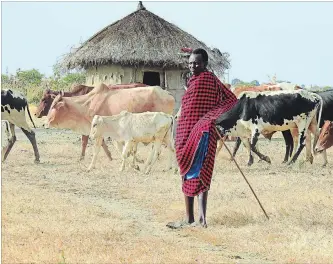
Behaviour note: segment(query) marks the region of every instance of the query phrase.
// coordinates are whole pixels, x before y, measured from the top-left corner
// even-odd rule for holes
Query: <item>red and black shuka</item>
[[[221,82],[214,74],[208,71],[204,71],[197,75],[193,75],[188,82],[187,86],[188,88],[182,99],[181,106],[181,114],[178,120],[176,136],[176,153],[178,164],[180,168],[180,173],[183,179],[182,189],[185,195],[193,197],[205,191],[209,191],[214,165],[216,150],[218,136],[214,127],[215,120],[221,115],[233,107],[237,102],[236,96],[228,89]],[[200,140],[204,133],[209,133],[208,148],[200,172],[199,177],[191,179],[186,179],[184,177],[191,168]]]

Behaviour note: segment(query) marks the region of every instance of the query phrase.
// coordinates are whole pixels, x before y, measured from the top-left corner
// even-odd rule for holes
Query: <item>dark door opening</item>
[[[160,73],[158,72],[152,72],[148,71],[150,72],[144,72],[143,81],[144,84],[154,86],[160,86]]]

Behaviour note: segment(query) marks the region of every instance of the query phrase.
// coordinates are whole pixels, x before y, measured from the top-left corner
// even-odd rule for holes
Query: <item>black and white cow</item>
[[[319,125],[320,129],[322,127],[325,121],[333,121],[333,89],[323,91],[310,91],[320,96],[323,100],[321,119]],[[287,162],[293,151],[294,145],[297,146],[297,143],[298,133],[297,129],[293,129],[292,132],[289,130],[282,131],[286,146],[286,153],[283,163]],[[306,140],[306,160],[312,163],[313,161],[313,156],[311,152],[311,137],[307,135]],[[241,139],[237,138],[234,148],[233,157],[235,157],[237,151],[241,143]],[[322,153],[324,162],[322,166],[327,166],[327,160],[326,149]],[[250,166],[253,162],[253,157],[250,153],[249,161],[248,163]],[[244,142],[244,144],[249,150],[250,146],[248,142]],[[317,113],[317,120],[318,118],[319,113]],[[293,143],[295,139],[295,144]],[[315,150],[315,154],[317,154]]]
[[[28,138],[31,143],[32,144],[35,156],[35,163],[39,163],[39,158],[40,158],[38,149],[35,137],[35,134],[27,123],[25,113],[25,109],[27,109],[28,114],[31,121],[34,127],[35,126],[31,117],[27,101],[25,97],[21,94],[15,91],[8,89],[10,90],[1,90],[1,119],[9,121],[11,134],[12,136],[10,142],[4,151],[3,157],[3,161],[5,161],[8,155],[16,140],[15,129],[15,125],[21,128],[21,129]]]
[[[322,104],[322,99],[319,95],[303,90],[290,90],[292,91],[248,92],[243,92],[239,97],[238,103],[230,110],[219,117],[216,121],[216,126],[219,132],[224,135],[240,137],[243,142],[248,142],[248,138],[251,138],[250,149],[265,161],[270,162],[269,158],[261,154],[255,147],[259,134],[270,134],[276,131],[285,131],[290,129],[297,128],[299,132],[298,139],[299,143],[294,155],[289,164],[294,163],[297,159],[305,144],[306,133],[308,128],[315,136],[315,143],[317,142],[319,134],[319,128],[316,115],[319,111],[319,119],[321,118]]]

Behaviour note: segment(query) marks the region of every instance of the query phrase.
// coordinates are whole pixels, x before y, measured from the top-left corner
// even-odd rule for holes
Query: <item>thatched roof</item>
[[[61,64],[65,68],[69,69],[80,68],[88,68],[92,66],[97,66],[109,64],[116,64],[136,66],[143,65],[154,67],[171,68],[179,68],[183,69],[187,68],[188,61],[186,56],[181,55],[181,48],[185,47],[196,48],[203,48],[209,53],[210,68],[218,74],[220,74],[230,66],[228,59],[229,53],[222,53],[217,49],[211,49],[203,43],[184,31],[149,11],[144,7],[140,1],[136,11],[104,28],[82,44],[79,48],[65,56]]]

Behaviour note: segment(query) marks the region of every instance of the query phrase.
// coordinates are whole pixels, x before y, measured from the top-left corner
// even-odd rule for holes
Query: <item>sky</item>
[[[268,82],[268,75],[276,75],[278,80],[284,80],[299,84],[324,86],[333,84],[333,2],[175,2],[157,2],[143,1],[143,5],[151,12],[176,25],[210,47],[215,47],[230,54],[231,66],[229,73],[229,81],[236,78],[249,82],[256,80],[260,82]],[[105,27],[135,11],[139,2],[1,2],[1,73],[15,73],[18,68],[22,70],[37,69],[47,76],[53,75],[52,67],[59,58],[70,51],[71,47],[78,45]]]

